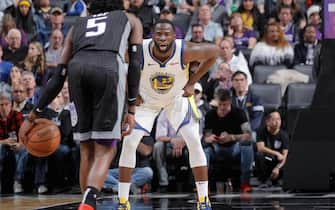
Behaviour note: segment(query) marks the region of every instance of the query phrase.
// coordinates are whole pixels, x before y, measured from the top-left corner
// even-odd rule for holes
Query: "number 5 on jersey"
[[[104,33],[106,29],[106,22],[107,16],[97,16],[99,17],[94,17],[87,20],[87,25],[86,27],[89,31],[86,32],[85,36],[87,37],[91,37],[100,35]]]

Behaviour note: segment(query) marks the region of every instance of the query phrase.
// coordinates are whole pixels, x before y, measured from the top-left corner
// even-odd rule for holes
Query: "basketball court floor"
[[[277,209],[280,210],[319,210],[335,209],[335,193],[284,193],[279,191],[261,190],[256,190],[252,193],[243,195],[238,193],[224,194],[212,194],[211,197],[212,206],[214,210],[236,209],[253,210]],[[0,197],[0,210],[26,210],[30,209],[47,210],[75,210],[81,197],[79,194],[59,194],[55,195],[27,195],[5,196]],[[133,210],[167,210],[171,209],[178,210],[191,210],[196,209],[196,203],[195,194],[191,193],[166,194],[152,193],[142,195],[132,196],[130,198]],[[117,195],[105,195],[98,202],[97,210],[110,210],[117,209]]]

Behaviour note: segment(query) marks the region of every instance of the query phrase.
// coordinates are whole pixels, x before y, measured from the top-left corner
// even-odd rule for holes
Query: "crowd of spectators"
[[[237,1],[213,0],[124,0],[124,8],[138,17],[142,22],[144,31],[143,38],[150,38],[152,34],[152,27],[158,18],[171,20],[176,25],[176,38],[196,43],[214,43],[224,50],[224,54],[216,62],[209,71],[195,86],[195,111],[200,123],[199,129],[207,159],[211,182],[225,182],[229,189],[244,192],[251,192],[250,177],[257,176],[262,185],[269,182],[276,185],[282,174],[288,152],[289,136],[285,131],[285,117],[279,110],[264,111],[263,99],[247,88],[254,83],[254,72],[258,66],[280,66],[281,74],[272,74],[268,82],[282,84],[283,78],[294,77],[290,82],[314,82],[317,78],[301,79],[301,74],[295,66],[303,66],[311,72],[315,57],[319,56],[322,39],[321,22],[321,1],[281,0],[241,0]],[[22,122],[37,101],[40,93],[60,60],[64,40],[75,19],[87,16],[88,0],[0,0],[0,183],[1,193],[21,193],[30,189],[42,194],[59,187],[78,185],[79,147],[73,140],[69,107],[70,98],[66,82],[62,91],[41,115],[54,121],[60,128],[62,137],[61,144],[55,153],[45,158],[38,158],[28,154],[17,138],[18,131]],[[138,161],[132,179],[132,193],[143,192],[143,187],[152,184],[157,178],[158,191],[166,191],[173,182],[171,177],[183,171],[189,171],[188,152],[183,139],[170,126],[162,112],[157,120],[157,125],[151,135],[144,138],[138,148]],[[109,172],[104,186],[105,190],[117,191],[118,170],[115,162]],[[197,71],[199,63],[195,61],[189,65],[190,74]],[[308,77],[318,74],[318,69],[313,69],[314,73],[303,75]],[[238,184],[230,183],[237,177]],[[285,86],[282,90],[285,96]]]

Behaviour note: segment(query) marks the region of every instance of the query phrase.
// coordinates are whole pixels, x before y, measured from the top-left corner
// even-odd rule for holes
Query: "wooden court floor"
[[[6,196],[0,197],[0,210],[30,210],[39,208],[44,207],[64,204],[76,202],[79,202],[81,198],[81,195],[61,194],[57,195],[24,195]]]

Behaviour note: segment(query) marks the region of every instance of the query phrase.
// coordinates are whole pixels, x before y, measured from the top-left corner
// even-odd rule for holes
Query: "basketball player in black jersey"
[[[61,63],[48,83],[36,106],[22,126],[19,135],[22,142],[27,141],[27,133],[32,127],[34,123],[43,123],[43,119],[38,119],[38,113],[50,103],[58,94],[63,86],[64,80],[68,77],[71,101],[70,108],[72,125],[74,129],[74,139],[80,141],[81,162],[80,167],[80,183],[83,199],[78,210],[92,210],[96,208],[96,199],[103,185],[107,171],[115,154],[116,141],[121,139],[121,135],[129,135],[135,124],[134,117],[136,100],[140,78],[140,68],[142,60],[142,24],[136,17],[123,11],[123,0],[93,0],[90,7],[91,16],[79,19],[74,25],[67,36]],[[128,111],[123,116],[124,103],[127,91]],[[129,65],[127,70],[125,63],[125,55],[128,48]]]

